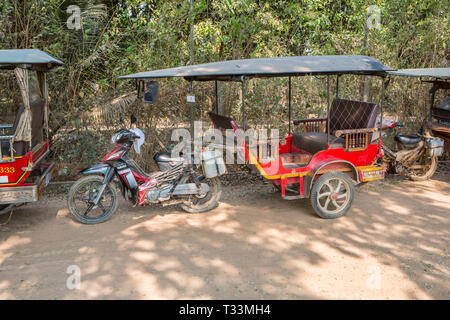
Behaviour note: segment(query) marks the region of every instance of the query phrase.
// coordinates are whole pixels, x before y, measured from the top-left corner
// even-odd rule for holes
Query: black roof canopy
[[[299,56],[249,59],[224,61],[202,64],[142,72],[119,77],[121,79],[142,79],[161,78],[182,77],[189,81],[208,81],[212,80],[233,81],[239,81],[243,78],[294,76],[335,74],[352,74],[375,75],[386,76],[387,72],[396,70],[386,66],[376,59],[368,56],[354,55],[334,55],[330,56]]]
[[[0,50],[0,66],[4,67],[22,65],[32,65],[40,69],[44,70],[48,70],[53,68],[59,66],[63,65],[63,62],[59,60],[47,53],[37,49],[9,49],[5,50]]]
[[[450,79],[450,68],[423,68],[419,69],[400,69],[396,71],[390,71],[389,74],[397,76],[418,77],[429,77],[442,80],[449,79]]]

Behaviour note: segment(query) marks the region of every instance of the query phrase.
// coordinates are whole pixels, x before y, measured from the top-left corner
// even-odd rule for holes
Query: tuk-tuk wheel
[[[13,207],[13,205],[11,204],[0,204],[0,215],[5,214],[10,212]]]
[[[315,211],[321,218],[332,219],[340,217],[346,214],[346,213],[351,207],[354,196],[354,183],[350,177],[340,172],[329,172],[319,177],[313,186],[311,194],[311,202]]]

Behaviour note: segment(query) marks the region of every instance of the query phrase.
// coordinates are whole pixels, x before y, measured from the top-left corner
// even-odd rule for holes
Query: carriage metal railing
[[[335,136],[338,137],[344,136],[345,142],[345,151],[359,151],[367,149],[369,142],[369,134],[376,132],[379,128],[364,128],[362,129],[358,129],[338,130],[335,132]]]
[[[327,118],[314,118],[312,119],[302,119],[294,120],[293,123],[296,126],[300,126],[300,131],[303,132],[326,132],[327,124]]]
[[[337,130],[334,134],[337,138],[342,136],[345,140],[345,145],[344,147],[346,151],[359,151],[367,149],[368,144],[370,143],[369,138],[370,134],[376,132],[379,128],[364,128],[360,129],[349,129]],[[321,132],[325,133],[327,130],[327,118],[315,118],[311,119],[299,119],[293,121],[294,125],[300,126],[300,132]]]

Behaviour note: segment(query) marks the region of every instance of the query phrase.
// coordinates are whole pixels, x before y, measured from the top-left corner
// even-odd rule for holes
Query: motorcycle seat
[[[154,155],[154,160],[157,162],[182,162],[183,160],[182,158],[178,157],[171,157],[171,153],[169,152],[159,152]]]
[[[409,135],[403,134],[397,134],[394,139],[402,144],[407,144],[412,145],[410,144],[415,144],[419,143],[421,139],[420,138],[418,135],[414,134]]]

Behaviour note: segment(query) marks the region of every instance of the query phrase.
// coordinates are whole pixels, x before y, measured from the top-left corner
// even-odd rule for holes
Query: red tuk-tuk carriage
[[[450,95],[448,91],[450,88],[450,68],[425,68],[421,69],[402,69],[388,73],[395,76],[414,77],[419,78],[422,83],[431,83],[432,85],[430,89],[430,103],[428,117],[425,128],[431,131],[431,134],[444,140],[444,147],[445,151],[450,152]],[[443,100],[436,104],[435,98],[437,90],[442,90],[447,93]]]
[[[16,50],[0,50],[0,71],[12,73],[8,79],[14,79],[17,83],[22,102],[22,106],[13,106],[13,100],[2,99],[2,108],[16,109],[17,111],[14,121],[5,117],[5,111],[1,113],[0,130],[0,214],[6,213],[15,207],[30,202],[37,201],[42,192],[49,182],[56,166],[52,163],[48,163],[44,161],[49,152],[48,125],[48,96],[46,80],[46,73],[52,69],[63,64],[61,61],[42,51],[35,49],[18,49]]]
[[[283,198],[289,200],[310,197],[314,209],[321,218],[336,218],[345,214],[351,206],[354,195],[354,185],[360,183],[384,178],[384,169],[376,162],[382,156],[381,137],[381,127],[376,127],[377,114],[382,119],[382,103],[386,86],[387,71],[393,70],[372,57],[336,55],[338,56],[306,56],[250,59],[218,62],[145,72],[125,76],[120,78],[142,81],[146,79],[180,77],[188,81],[216,81],[216,89],[218,81],[237,81],[242,83],[242,125],[240,126],[231,118],[217,114],[217,89],[215,110],[209,114],[216,129],[223,130],[233,130],[237,138],[238,146],[248,165],[258,170],[263,177],[269,180],[280,189]],[[289,77],[288,100],[289,134],[280,141],[271,141],[274,151],[269,158],[263,156],[263,146],[250,140],[244,135],[247,128],[245,121],[245,83],[249,78]],[[291,76],[327,76],[327,118],[291,120]],[[382,78],[380,104],[339,98],[339,78],[347,74],[374,76]],[[336,75],[336,97],[331,101],[330,78]],[[298,129],[294,132],[293,126]],[[378,136],[373,134],[378,131]]]

